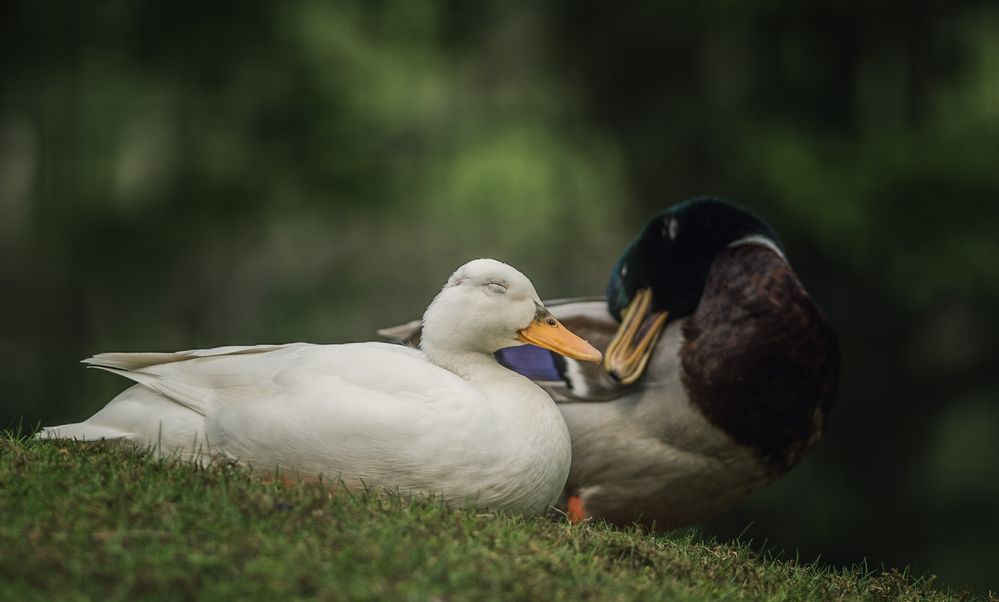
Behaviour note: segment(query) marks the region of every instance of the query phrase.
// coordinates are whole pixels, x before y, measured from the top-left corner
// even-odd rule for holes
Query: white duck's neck
[[[428,345],[425,340],[421,349],[429,361],[460,376],[466,380],[475,381],[501,376],[505,376],[508,370],[499,364],[492,354],[478,351],[448,349],[433,345]]]

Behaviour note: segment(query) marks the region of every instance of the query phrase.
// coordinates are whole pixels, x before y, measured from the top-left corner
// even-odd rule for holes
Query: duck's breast
[[[748,244],[726,248],[713,262],[698,308],[684,325],[685,344],[681,350],[684,385],[691,398],[707,418],[740,443],[755,450],[777,471],[787,470],[814,441],[834,400],[838,375],[838,348],[834,331],[816,303],[811,299],[786,261],[772,249],[762,245]]]

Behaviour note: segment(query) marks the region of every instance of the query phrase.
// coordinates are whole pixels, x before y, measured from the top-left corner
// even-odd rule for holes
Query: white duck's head
[[[423,317],[422,348],[432,359],[446,355],[466,353],[490,354],[502,348],[530,343],[576,359],[599,362],[602,356],[597,349],[565,328],[545,309],[529,279],[513,267],[493,259],[477,259],[464,264],[455,271],[427,309]]]

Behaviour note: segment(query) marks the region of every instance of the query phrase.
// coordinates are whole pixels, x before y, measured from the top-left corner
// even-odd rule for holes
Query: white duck
[[[284,475],[341,479],[347,486],[439,495],[447,503],[540,514],[558,499],[567,477],[571,458],[569,433],[561,414],[549,396],[530,380],[498,364],[492,354],[499,349],[529,342],[578,359],[600,361],[600,352],[564,328],[546,311],[530,281],[515,268],[494,260],[478,258],[457,269],[425,312],[421,350],[377,342],[334,345],[295,344],[220,348],[169,353],[104,353],[83,361],[137,382],[86,421],[43,429],[40,438],[117,439],[195,458],[218,453],[269,473],[278,468]]]

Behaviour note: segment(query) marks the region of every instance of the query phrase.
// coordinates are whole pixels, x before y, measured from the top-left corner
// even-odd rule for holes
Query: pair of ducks
[[[85,439],[118,439],[189,455],[222,454],[266,472],[279,468],[286,476],[340,478],[345,484],[436,495],[451,504],[539,514],[558,504],[576,521],[594,515],[619,524],[634,522],[674,528],[708,518],[773,481],[794,465],[819,437],[835,395],[838,367],[836,334],[789,267],[774,230],[751,213],[722,200],[696,197],[656,216],[627,248],[612,273],[605,300],[564,300],[543,304],[530,281],[513,267],[487,258],[469,262],[453,273],[419,322],[383,331],[384,335],[419,347],[382,343],[232,347],[172,353],[107,353],[84,361],[136,382],[86,422],[46,428],[39,436]]]

